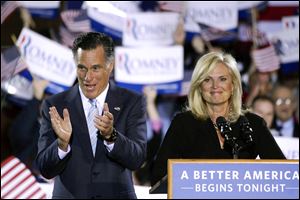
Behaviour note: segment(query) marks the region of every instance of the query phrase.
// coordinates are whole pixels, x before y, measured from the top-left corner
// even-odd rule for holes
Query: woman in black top
[[[254,159],[259,156],[262,159],[285,159],[285,157],[268,129],[264,120],[260,117],[242,108],[242,90],[240,74],[235,60],[231,55],[218,52],[211,52],[200,58],[196,65],[192,76],[190,90],[188,96],[188,106],[186,111],[175,116],[171,123],[157,156],[152,174],[151,185],[153,185],[167,174],[167,159],[229,159],[233,158],[248,159]],[[221,116],[224,117],[222,123],[217,118]]]

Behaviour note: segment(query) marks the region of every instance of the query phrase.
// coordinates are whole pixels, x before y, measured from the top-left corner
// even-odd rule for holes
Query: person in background
[[[145,162],[147,145],[146,124],[146,115],[145,102],[143,96],[133,92],[116,86],[109,78],[114,66],[114,45],[112,39],[103,33],[94,32],[82,33],[75,39],[72,50],[77,68],[77,84],[67,91],[54,95],[44,101],[42,105],[42,120],[38,145],[37,162],[42,175],[47,178],[55,178],[52,198],[78,198],[82,199],[93,198],[136,199],[136,194],[133,186],[132,171],[136,170]]]
[[[276,129],[279,133],[280,136],[291,137],[298,137],[299,139],[299,123],[294,115],[296,111],[297,106],[296,103],[296,99],[292,89],[284,85],[280,84],[279,84],[275,86],[273,93],[273,100],[275,103],[275,117],[273,121],[272,128]]]
[[[187,110],[175,116],[172,121],[157,155],[154,165],[151,181],[152,186],[164,177],[167,173],[167,159],[254,159],[258,156],[262,159],[286,159],[266,125],[265,121],[260,117],[242,108],[242,90],[241,79],[236,60],[231,55],[220,52],[211,52],[199,58],[192,75],[190,89],[188,95],[188,103]]]
[[[261,72],[258,69],[249,76],[249,93],[246,98],[246,106],[249,107],[251,106],[254,98],[259,95],[270,96],[273,88],[272,81],[272,72]]]
[[[253,112],[261,117],[265,120],[267,126],[270,130],[273,136],[279,136],[279,134],[277,130],[271,128],[275,113],[275,107],[272,98],[265,95],[259,95],[254,98],[252,103],[252,107],[251,107]]]
[[[24,163],[32,172],[38,179],[40,174],[35,162],[35,157],[37,153],[37,147],[39,134],[40,124],[40,108],[42,101],[46,96],[45,93],[45,89],[48,85],[49,81],[43,79],[39,79],[34,77],[32,82],[33,92],[33,97],[18,115],[11,125],[9,131],[9,138],[13,151],[12,153]]]
[[[142,166],[141,168],[136,171],[135,172],[136,184],[141,185],[150,185],[150,179],[153,166],[153,162],[158,150],[163,138],[162,128],[162,124],[156,105],[157,90],[156,90],[155,86],[146,86],[143,88],[143,92],[146,98],[148,119],[149,119],[150,129],[152,133],[150,134],[151,136],[147,143],[147,156],[146,160]]]

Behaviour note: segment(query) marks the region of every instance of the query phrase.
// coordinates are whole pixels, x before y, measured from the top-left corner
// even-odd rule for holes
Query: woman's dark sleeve
[[[255,142],[256,150],[258,154],[261,159],[286,159],[280,148],[276,142],[273,136],[270,131],[267,127],[266,122],[261,118],[257,116],[255,120],[255,123],[251,123],[256,125],[254,127]]]
[[[168,159],[176,158],[180,158],[180,151],[181,153],[180,146],[180,137],[181,129],[179,120],[175,117],[172,121],[170,126],[166,134],[158,152],[156,160],[154,162],[153,171],[152,169],[151,184],[152,186],[160,180],[166,175],[167,175],[167,163]]]

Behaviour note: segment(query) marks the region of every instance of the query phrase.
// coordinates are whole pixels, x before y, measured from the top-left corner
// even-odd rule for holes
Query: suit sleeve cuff
[[[58,155],[61,160],[70,152],[71,149],[69,144],[68,146],[67,148],[67,152],[66,152],[62,150],[58,147]]]
[[[105,146],[109,153],[110,152],[113,150],[114,144],[115,143],[108,144],[108,142],[104,140],[105,141],[103,141]]]

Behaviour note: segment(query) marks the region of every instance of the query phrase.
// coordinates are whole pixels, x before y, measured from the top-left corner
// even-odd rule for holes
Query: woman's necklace
[[[216,123],[213,122],[213,125],[215,129],[219,140],[221,150],[222,149],[224,149],[224,140],[225,140],[221,135],[221,133]]]
[[[213,123],[214,128],[217,130],[219,130],[217,124],[215,123]]]

